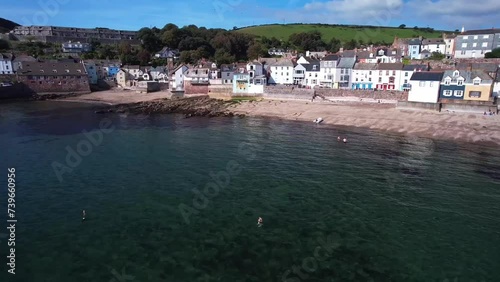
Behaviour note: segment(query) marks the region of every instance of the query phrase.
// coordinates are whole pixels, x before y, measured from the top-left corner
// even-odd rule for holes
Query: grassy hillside
[[[19,26],[19,24],[13,22],[5,19],[4,18],[0,18],[0,33],[6,33],[12,30],[17,26]]]
[[[288,40],[289,36],[294,33],[314,31],[319,31],[323,36],[323,40],[327,42],[334,37],[344,42],[346,42],[352,39],[361,40],[366,43],[370,42],[383,42],[392,43],[395,36],[402,38],[408,38],[422,36],[427,38],[440,37],[443,31],[428,32],[421,30],[416,30],[412,28],[405,28],[403,29],[391,27],[371,27],[351,26],[331,25],[309,24],[289,24],[285,25],[276,24],[272,25],[267,25],[255,26],[238,29],[237,32],[241,32],[270,38],[273,37],[284,40]]]

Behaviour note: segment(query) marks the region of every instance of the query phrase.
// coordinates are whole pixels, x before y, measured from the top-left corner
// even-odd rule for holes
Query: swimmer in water
[[[340,142],[341,141],[341,137],[340,136],[336,139]]]
[[[260,216],[258,219],[258,225],[262,225],[263,224],[263,220]]]
[[[82,221],[84,221],[86,217],[86,212],[84,209],[82,212]]]
[[[344,143],[347,143],[347,139],[345,137],[343,140]]]

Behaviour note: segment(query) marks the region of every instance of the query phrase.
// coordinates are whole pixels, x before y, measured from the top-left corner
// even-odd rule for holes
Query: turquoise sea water
[[[1,281],[117,281],[401,281],[500,281],[500,149],[389,134],[373,131],[258,118],[185,118],[175,115],[137,116],[93,114],[96,106],[53,102],[38,102],[26,104],[0,104],[1,192]],[[6,207],[8,167],[16,167],[16,275],[7,274]],[[91,131],[95,134],[100,124],[109,125],[110,129],[92,144],[82,131]],[[59,179],[53,165],[66,168]],[[337,136],[348,137],[349,144],[337,143]],[[67,159],[69,147],[79,155]],[[264,219],[263,227],[256,227],[259,215]],[[87,213],[86,221],[81,220],[83,208]]]

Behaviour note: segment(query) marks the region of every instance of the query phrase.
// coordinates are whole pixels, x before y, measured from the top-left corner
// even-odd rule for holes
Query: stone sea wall
[[[290,86],[270,86],[265,88],[264,98],[291,99],[310,100],[315,93],[326,98],[347,97],[367,98],[385,100],[391,100],[406,101],[409,93],[401,91],[388,91],[390,90],[383,91],[363,90],[341,89],[329,89],[325,88],[317,89],[310,89],[298,88]]]

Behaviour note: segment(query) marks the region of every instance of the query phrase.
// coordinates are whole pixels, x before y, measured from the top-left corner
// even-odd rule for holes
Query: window
[[[395,79],[396,78],[391,76],[389,79],[389,83],[394,84],[395,80]]]
[[[479,79],[474,79],[473,82],[474,85],[479,85],[481,80]]]
[[[358,79],[357,77],[355,81],[356,81],[357,83]]]
[[[463,91],[461,90],[455,90],[454,92],[454,96],[457,97],[463,97]]]
[[[474,37],[475,40],[479,38],[478,37],[477,35],[475,36]]]
[[[461,85],[459,86],[463,85],[463,79],[459,79],[457,82],[457,85]]]
[[[477,47],[477,43],[473,43],[473,46],[471,47]]]
[[[369,75],[372,75],[372,71],[369,71]]]
[[[409,73],[407,72],[405,72],[405,77],[408,77]]]
[[[371,77],[367,80],[370,82],[372,81]]]
[[[482,45],[482,47],[487,47],[488,46],[488,42],[483,42]]]
[[[446,77],[444,85],[445,84],[446,85],[450,85],[451,81],[451,79],[447,78]]]
[[[451,97],[452,95],[452,90],[444,90],[443,92],[443,96],[447,97]]]
[[[387,69],[386,74],[387,75],[389,75],[389,71]]]
[[[472,98],[480,98],[481,96],[481,92],[479,91],[469,91],[469,97]]]
[[[396,71],[394,70],[393,69],[392,75],[396,75]]]
[[[464,36],[463,39],[468,39],[468,36]]]
[[[382,71],[379,71],[379,75],[382,75]]]
[[[462,48],[467,48],[467,43],[462,43]]]
[[[453,72],[453,76],[455,77],[459,76],[459,71],[457,70]]]
[[[429,84],[430,87],[433,87],[434,82],[431,81]]]
[[[382,82],[382,78],[380,76],[378,79],[379,84],[380,83]]]
[[[488,39],[489,37],[489,35],[485,35],[484,34],[483,39]]]
[[[425,81],[420,81],[419,83],[419,87],[425,87]]]

